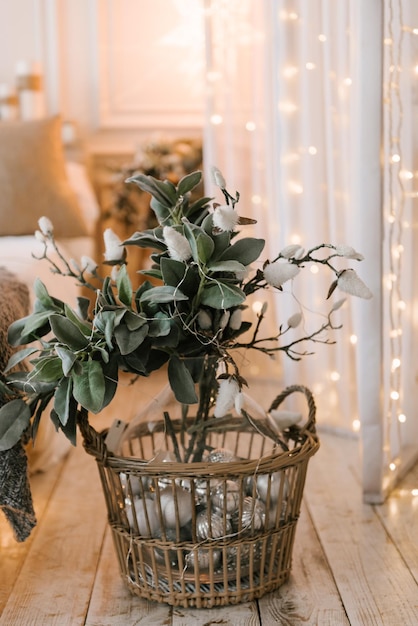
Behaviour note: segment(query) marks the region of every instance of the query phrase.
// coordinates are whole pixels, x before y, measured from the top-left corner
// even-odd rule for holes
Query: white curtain
[[[307,249],[319,243],[350,244],[365,255],[364,262],[349,262],[374,293],[373,300],[348,301],[335,317],[344,327],[325,337],[336,345],[311,344],[304,347],[314,353],[297,362],[283,357],[277,370],[282,386],[296,382],[307,384],[315,392],[320,427],[362,438],[365,499],[378,501],[415,455],[406,453],[406,442],[418,444],[418,419],[412,407],[417,398],[416,370],[413,354],[417,333],[416,306],[417,282],[413,253],[417,222],[413,163],[411,75],[416,44],[412,21],[413,0],[257,0],[206,0],[207,116],[205,148],[206,182],[212,164],[222,169],[230,191],[241,191],[240,213],[258,219],[253,234],[267,238],[266,258],[273,258],[283,246],[297,242]],[[332,275],[325,269],[316,273],[307,273],[274,298],[275,323],[284,323],[297,309],[304,312],[306,332],[312,332],[342,293],[325,300]],[[403,147],[400,161],[393,161],[395,134]],[[394,88],[386,85],[395,79],[404,82],[402,95]],[[253,371],[273,372],[258,360]],[[385,292],[388,272],[396,289]]]

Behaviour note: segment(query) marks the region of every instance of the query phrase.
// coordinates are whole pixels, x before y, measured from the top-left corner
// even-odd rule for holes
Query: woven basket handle
[[[275,399],[272,403],[268,411],[276,410],[279,406],[287,397],[296,392],[300,392],[304,394],[306,398],[308,406],[308,419],[304,426],[300,428],[300,433],[304,434],[307,430],[316,436],[316,422],[315,418],[316,412],[316,407],[313,395],[309,388],[302,385],[291,385],[284,389]]]
[[[108,451],[104,439],[89,422],[88,417],[88,411],[82,406],[79,411],[77,420],[80,431],[83,438],[83,445],[87,452],[99,459],[103,460],[108,456]]]

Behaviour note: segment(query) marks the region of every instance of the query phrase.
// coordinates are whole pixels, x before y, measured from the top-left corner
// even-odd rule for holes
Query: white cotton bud
[[[111,228],[108,228],[104,231],[103,236],[105,247],[104,257],[106,262],[115,262],[122,261],[125,256],[125,249],[120,239],[114,232]]]
[[[234,231],[238,223],[239,219],[238,215],[232,206],[226,205],[219,205],[215,210],[213,214],[213,223],[216,228],[222,231],[226,232],[230,232]]]
[[[186,237],[170,226],[165,226],[163,229],[163,235],[170,257],[176,260],[184,262],[191,258],[192,254],[190,245]]]
[[[280,256],[287,259],[294,257],[301,251],[304,252],[304,249],[298,244],[292,244],[287,246],[280,251]]]
[[[240,309],[235,309],[231,314],[229,322],[229,327],[233,330],[238,330],[241,328],[242,322],[242,310]]]
[[[45,235],[39,230],[36,230],[34,234],[35,238],[42,243],[45,243],[46,241]]]
[[[268,415],[271,422],[279,431],[294,425],[298,424],[302,419],[302,414],[298,412],[295,412],[287,410],[272,410]]]
[[[337,245],[339,246],[335,246],[336,254],[343,257],[350,259],[361,261],[364,259],[364,256],[356,251],[353,247],[346,245]]]
[[[230,317],[230,313],[229,311],[225,311],[222,315],[219,322],[219,327],[221,330],[225,329],[228,324]]]
[[[351,295],[366,299],[370,299],[372,297],[372,293],[362,280],[358,276],[356,272],[352,269],[347,269],[342,271],[338,277],[337,284],[338,288],[342,291]]]
[[[227,379],[223,379],[220,381],[219,388],[214,411],[214,417],[217,418],[223,417],[229,411],[234,407],[236,397],[240,392],[239,386],[236,380],[232,377]]]
[[[39,228],[42,234],[46,236],[53,234],[54,229],[53,225],[51,221],[48,217],[44,216],[42,216],[38,221]]]
[[[200,309],[198,313],[197,320],[199,327],[203,330],[210,330],[212,326],[212,319],[210,313],[203,309]]]
[[[268,306],[267,302],[264,302],[262,305],[261,310],[260,308],[259,316],[264,316],[268,308]]]
[[[299,326],[302,320],[302,313],[298,312],[294,314],[288,319],[288,324],[289,328],[295,328]]]
[[[213,166],[211,169],[212,173],[213,180],[216,186],[217,186],[221,189],[225,189],[226,187],[226,181],[218,167]]]
[[[120,267],[116,265],[115,264],[112,268],[110,276],[112,280],[112,281],[116,282],[120,271]]]
[[[298,260],[303,258],[305,255],[305,250],[303,247],[299,247],[301,248],[294,254],[294,259]]]
[[[336,302],[335,302],[330,311],[331,312],[333,312],[337,310],[342,307],[345,302],[346,302],[346,298],[341,298],[343,299],[340,299]]]
[[[87,272],[90,274],[94,274],[98,266],[98,264],[90,257],[84,254],[81,258],[81,265],[83,269],[83,271]]]
[[[276,261],[268,264],[264,269],[264,277],[267,283],[277,288],[289,280],[294,278],[300,271],[298,266],[287,262]]]

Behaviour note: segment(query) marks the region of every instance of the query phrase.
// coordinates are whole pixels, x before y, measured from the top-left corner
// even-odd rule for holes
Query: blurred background
[[[320,426],[358,439],[363,448],[363,489],[367,499],[378,502],[417,458],[418,442],[417,390],[418,282],[416,273],[418,177],[416,132],[418,65],[418,4],[412,0],[145,0],[16,0],[0,4],[0,121],[41,119],[58,113],[62,120],[62,137],[66,158],[82,164],[87,169],[100,209],[96,243],[100,255],[100,233],[109,224],[123,237],[152,223],[147,199],[124,183],[126,176],[139,171],[175,181],[196,168],[204,168],[206,194],[217,197],[209,175],[212,164],[221,169],[232,193],[239,189],[242,215],[258,219],[250,234],[267,238],[266,258],[273,258],[281,248],[293,242],[307,248],[320,243],[351,245],[365,256],[364,262],[349,261],[374,293],[372,301],[347,302],[338,314],[344,328],[337,333],[335,347],[313,345],[313,354],[301,362],[267,363],[254,360],[248,364],[251,374],[260,378],[279,377],[281,386],[300,381],[312,388],[317,399]],[[269,303],[277,324],[299,310],[312,313],[316,324],[335,301],[326,304],[327,278],[311,274]],[[138,256],[131,267],[140,268],[146,261]],[[254,315],[263,303],[253,302]]]

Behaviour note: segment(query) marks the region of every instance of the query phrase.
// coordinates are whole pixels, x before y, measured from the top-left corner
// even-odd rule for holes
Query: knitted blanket
[[[17,541],[24,541],[29,535],[31,531],[36,524],[36,520],[28,478],[28,468],[26,452],[22,440],[10,449],[5,451],[0,451],[0,506],[13,529]],[[29,311],[29,293],[26,285],[18,281],[16,277],[4,267],[0,267],[0,374],[2,373],[13,351],[7,339],[8,326],[14,321],[27,315]],[[0,406],[6,401],[0,397]]]

